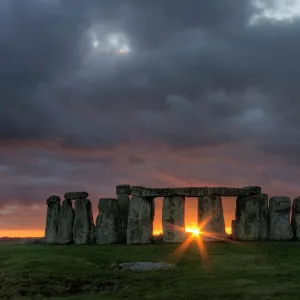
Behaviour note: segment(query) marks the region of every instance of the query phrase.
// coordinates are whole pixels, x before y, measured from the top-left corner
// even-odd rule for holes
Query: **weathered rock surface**
[[[268,195],[264,194],[262,194],[257,196],[259,203],[259,240],[267,240],[268,238]]]
[[[60,204],[61,200],[59,196],[58,196],[52,195],[54,196],[49,197],[46,202],[47,206],[46,224],[45,233],[45,243],[52,244],[54,244],[58,242],[58,234],[60,218]]]
[[[237,224],[236,220],[232,220],[231,225],[231,231],[232,239],[236,240],[237,238]]]
[[[269,238],[272,240],[290,240],[292,237],[292,230],[290,220],[291,202],[289,197],[283,196],[279,196],[277,197],[271,197],[269,203]]]
[[[99,213],[96,219],[96,244],[112,244],[117,243],[118,238],[117,229],[117,199],[113,198],[100,198],[98,203],[98,207]]]
[[[131,187],[132,192],[132,196],[149,197],[166,197],[174,195],[178,196],[195,197],[200,197],[209,195],[228,196],[247,196],[261,194],[261,187],[257,186],[251,186],[242,188],[220,187],[197,187],[175,188],[148,188],[136,186]]]
[[[215,234],[215,238],[209,237],[203,234],[203,240],[210,241],[217,241],[218,236],[220,238],[225,237],[225,224],[222,204],[222,200],[220,196],[212,195],[208,196],[198,197],[198,216],[199,228],[204,232],[208,232],[212,235]]]
[[[251,196],[249,197],[238,197],[236,201],[236,228],[237,230],[236,235],[238,240],[259,240],[259,234],[260,224],[259,219],[260,207],[259,196]]]
[[[163,241],[167,243],[174,243],[183,242],[185,238],[185,218],[184,214],[185,210],[185,197],[181,196],[170,196],[164,198],[163,203],[162,215],[163,235]]]
[[[75,214],[73,226],[73,240],[75,244],[88,244],[92,243],[93,237],[93,228],[94,224],[93,222],[92,207],[91,203],[89,199],[78,199],[76,200],[75,201]]]
[[[131,186],[127,184],[119,184],[121,185],[117,185],[116,188],[116,193],[117,195],[121,194],[125,194],[130,195],[131,193]]]
[[[129,211],[127,229],[127,244],[144,244],[152,242],[153,222],[154,216],[154,201],[153,197],[132,197],[130,201],[129,207]]]
[[[298,197],[293,200],[292,209],[292,213],[291,224],[293,233],[293,237],[298,240],[300,239],[300,197]]]
[[[56,195],[53,195],[49,197],[48,198],[46,201],[46,205],[49,205],[53,203],[61,203],[61,199],[60,197]]]
[[[72,200],[85,199],[88,197],[88,193],[83,191],[84,192],[68,192],[64,194],[64,199],[68,200]]]
[[[72,201],[70,200],[64,200],[61,207],[60,212],[60,218],[58,235],[59,237],[59,243],[62,244],[69,244],[73,242],[73,228],[74,214],[74,210],[72,206]]]
[[[118,194],[117,197],[117,222],[118,242],[120,244],[126,244],[127,242],[127,226],[128,222],[129,206],[130,201],[129,196],[128,194]]]
[[[141,271],[145,271],[164,270],[173,269],[177,266],[176,265],[168,263],[147,262],[129,262],[127,263],[119,263],[121,264],[116,263],[112,265],[112,269],[123,270]]]

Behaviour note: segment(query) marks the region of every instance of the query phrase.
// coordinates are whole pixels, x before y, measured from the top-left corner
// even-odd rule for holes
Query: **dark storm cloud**
[[[95,1],[68,0],[20,1],[7,0],[0,3],[0,88],[1,92],[0,127],[0,148],[3,152],[0,161],[0,173],[6,177],[0,184],[4,199],[18,199],[20,194],[28,202],[43,198],[52,191],[60,194],[67,189],[90,189],[95,196],[112,193],[115,183],[124,181],[157,185],[221,181],[227,173],[227,184],[234,184],[239,177],[243,185],[258,178],[272,189],[271,178],[274,171],[283,185],[294,182],[289,174],[298,174],[292,167],[299,159],[300,143],[297,135],[300,129],[299,113],[299,61],[300,45],[299,38],[300,20],[296,19],[290,22],[265,20],[255,25],[249,25],[248,21],[258,10],[251,5],[251,1],[215,0]],[[123,34],[132,51],[128,55],[118,56],[100,52],[91,45],[93,32],[100,41],[108,34]],[[252,165],[266,166],[265,153],[269,155],[268,165],[277,164],[264,171],[258,166],[251,171]],[[190,155],[191,161],[187,168],[179,161]],[[245,164],[244,170],[237,167],[241,163]],[[208,154],[199,150],[209,148]],[[194,149],[193,154],[187,154],[190,149]],[[273,155],[280,155],[275,161]],[[169,156],[174,155],[174,162]],[[294,190],[290,185],[288,191]]]

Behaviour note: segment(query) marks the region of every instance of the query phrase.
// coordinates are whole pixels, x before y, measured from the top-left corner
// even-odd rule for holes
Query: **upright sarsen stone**
[[[96,244],[113,244],[118,242],[117,221],[117,199],[113,198],[100,198],[98,203],[98,207],[99,213],[96,219]]]
[[[163,233],[163,241],[167,243],[172,243],[183,242],[185,238],[185,218],[184,220],[185,197],[181,196],[170,196],[164,198],[163,203],[162,217]]]
[[[58,236],[60,217],[60,206],[61,200],[59,196],[57,196],[53,195],[48,198],[46,202],[47,206],[46,224],[45,233],[45,242],[51,244],[58,243]]]
[[[75,200],[75,214],[73,228],[73,239],[75,244],[88,244],[92,243],[93,239],[94,224],[93,222],[92,207],[91,203],[89,199],[79,199]]]
[[[299,240],[300,238],[300,197],[298,197],[293,200],[292,209],[292,213],[291,224],[293,233],[293,237],[297,240]]]
[[[127,244],[141,244],[152,243],[153,228],[154,210],[154,197],[132,197],[130,201],[129,207],[129,211],[127,229]]]
[[[264,194],[262,194],[257,196],[259,203],[259,240],[267,240],[268,238],[268,195]]]
[[[216,241],[218,236],[219,237],[225,236],[225,224],[221,197],[216,195],[211,195],[198,198],[198,225],[201,231],[210,233],[212,235],[216,234],[216,238],[209,237],[204,234],[203,236],[203,240],[210,241]]]
[[[122,184],[124,185],[117,185],[116,187],[117,201],[117,225],[118,239],[118,243],[122,244],[126,244],[127,240],[127,225],[128,221],[129,205],[130,200],[129,196],[131,193],[131,189],[130,185]]]
[[[271,197],[269,204],[269,236],[271,240],[290,240],[292,237],[292,228],[290,222],[291,201],[289,197],[280,196],[278,197]]]
[[[59,243],[62,244],[69,244],[73,242],[73,230],[74,214],[74,210],[72,206],[72,202],[69,198],[68,200],[63,200],[60,212],[59,233],[58,231],[59,239]]]
[[[260,199],[256,196],[242,197],[237,197],[236,204],[236,238],[239,240],[258,240],[259,238],[260,224],[259,220],[260,208]]]

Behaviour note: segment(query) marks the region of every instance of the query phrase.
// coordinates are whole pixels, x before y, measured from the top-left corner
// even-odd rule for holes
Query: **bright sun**
[[[185,231],[191,233],[196,236],[197,234],[197,236],[201,234],[201,232],[199,228],[186,228]]]

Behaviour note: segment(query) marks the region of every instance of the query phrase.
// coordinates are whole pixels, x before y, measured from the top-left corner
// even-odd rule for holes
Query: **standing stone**
[[[154,197],[132,197],[130,201],[129,207],[129,211],[127,229],[127,244],[141,244],[152,243],[153,228],[154,212]]]
[[[185,238],[185,218],[184,220],[185,197],[181,196],[171,196],[167,197],[164,197],[163,204],[162,216],[163,234],[163,241],[167,243],[174,243],[183,242]]]
[[[238,240],[258,240],[259,238],[260,224],[259,220],[260,206],[259,198],[255,195],[256,196],[242,197],[237,197],[236,204],[236,230],[237,228],[236,236]]]
[[[117,199],[117,221],[118,243],[121,244],[126,244],[127,242],[127,225],[128,221],[129,205],[130,201],[129,196],[131,193],[131,189],[130,185],[126,185],[125,184],[121,185],[117,185],[116,189]]]
[[[293,200],[292,209],[292,213],[291,224],[293,233],[293,237],[298,240],[300,239],[300,197],[298,197]]]
[[[93,221],[92,208],[91,203],[89,199],[77,199],[79,200],[75,200],[75,214],[73,228],[73,239],[75,244],[88,244],[92,243],[93,237],[93,229],[94,225]]]
[[[51,244],[58,243],[58,235],[60,216],[60,206],[61,200],[59,196],[57,196],[53,195],[48,198],[46,202],[47,206],[46,224],[45,233],[45,242]]]
[[[232,220],[231,225],[231,235],[233,240],[236,240],[237,238],[237,224],[236,220]]]
[[[69,198],[68,200],[63,200],[60,212],[59,233],[58,232],[59,238],[59,243],[62,244],[71,244],[73,241],[73,230],[74,214],[74,210],[72,206],[72,202]]]
[[[267,240],[268,238],[268,195],[264,194],[262,194],[257,196],[259,203],[259,240]]]
[[[221,237],[226,235],[225,230],[225,224],[222,204],[222,200],[220,196],[212,195],[200,197],[198,199],[198,225],[201,231],[204,232],[203,236],[203,240],[208,241],[217,241],[217,237]],[[215,233],[215,238],[210,237],[204,234],[205,232],[209,233],[213,236]]]
[[[290,240],[292,237],[292,230],[290,222],[290,218],[291,202],[289,197],[283,196],[279,196],[277,197],[271,197],[269,205],[269,234],[271,240]]]
[[[112,244],[117,243],[118,239],[117,228],[117,199],[109,198],[100,198],[98,203],[98,207],[99,213],[96,219],[96,244]]]

